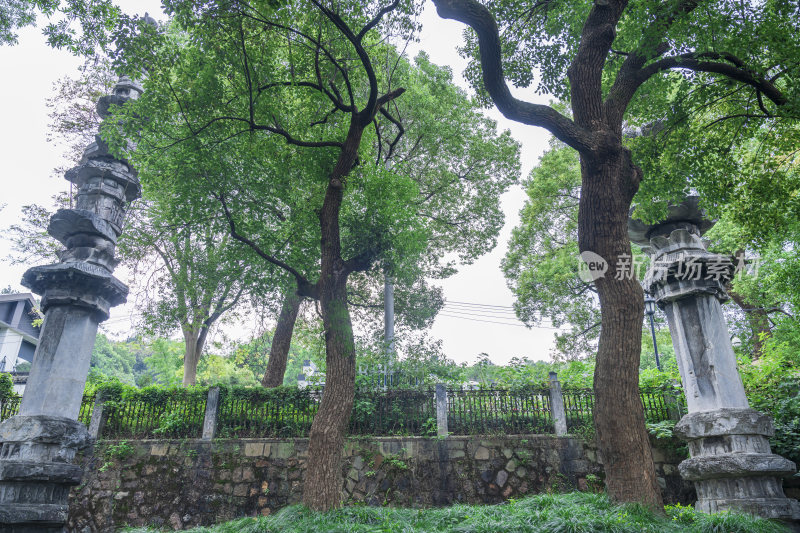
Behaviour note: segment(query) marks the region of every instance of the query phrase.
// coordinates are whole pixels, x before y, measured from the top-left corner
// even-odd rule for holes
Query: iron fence
[[[321,398],[322,389],[313,387],[302,389],[275,390],[267,395],[238,396],[224,395],[220,398],[220,403],[217,419],[217,436],[225,438],[275,437],[303,437],[308,435]]]
[[[573,389],[565,389],[562,391],[567,422],[567,430],[569,431],[582,426],[593,426],[593,420],[594,394],[592,389],[586,389],[577,388]]]
[[[222,391],[216,418],[217,437],[228,438],[276,437],[307,437],[324,392],[321,387],[303,389],[255,389]],[[477,389],[449,388],[447,392],[447,409],[448,431],[454,435],[513,433],[554,433],[550,388],[515,389]],[[101,437],[112,439],[164,438],[201,438],[206,412],[206,394],[179,390],[119,397],[105,403],[106,420]],[[390,389],[386,390],[356,390],[352,414],[348,427],[349,435],[376,435],[431,436],[437,434],[437,415],[433,389]],[[679,390],[641,389],[640,395],[647,422],[677,421],[686,410]],[[562,393],[568,432],[593,425],[594,392],[590,389],[564,389]],[[83,396],[78,420],[89,426],[96,400],[94,393]],[[0,422],[18,413],[21,396],[13,395],[0,404]]]
[[[106,402],[107,417],[102,436],[110,439],[185,438],[201,438],[204,419],[206,399],[205,395],[190,395],[186,394],[153,400],[146,398],[129,398]]]
[[[349,426],[349,434],[354,435],[436,435],[436,413],[434,403],[434,391],[429,389],[415,390],[390,389],[386,391],[376,391],[372,392],[360,391],[356,393],[353,410]]]
[[[5,400],[0,402],[0,422],[18,414],[22,398],[22,396],[14,394]],[[95,399],[94,393],[83,396],[78,418],[79,421],[88,427],[90,422]]]
[[[0,402],[0,421],[5,420],[13,416],[15,416],[18,412],[22,397],[18,395],[14,394]]]
[[[553,433],[553,422],[551,414],[549,389],[510,390],[506,389],[481,389],[477,390],[457,389],[448,389],[447,399],[448,407],[448,429],[450,433],[458,435],[492,433]]]

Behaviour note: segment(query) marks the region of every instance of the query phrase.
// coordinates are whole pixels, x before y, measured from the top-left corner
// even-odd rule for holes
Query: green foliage
[[[0,374],[0,402],[3,402],[9,398],[14,394],[13,385],[13,380],[10,374],[4,372]]]
[[[192,529],[196,533],[316,533],[321,531],[363,533],[389,532],[428,533],[444,532],[479,533],[492,533],[503,531],[522,533],[699,533],[723,532],[728,533],[781,533],[787,531],[785,527],[775,523],[745,515],[726,514],[706,515],[691,512],[688,508],[673,506],[667,508],[668,516],[654,513],[638,505],[613,505],[604,494],[571,492],[566,494],[546,494],[510,501],[501,505],[455,505],[444,508],[418,510],[413,509],[359,506],[347,507],[325,513],[316,513],[301,506],[286,507],[270,517],[241,519],[216,526]],[[128,533],[145,533],[148,529],[130,529]]]
[[[774,331],[772,336],[765,341],[762,357],[753,362],[745,355],[740,355],[738,365],[751,407],[771,415],[774,420],[776,432],[771,441],[773,452],[784,456],[796,462],[800,461],[800,327],[792,320],[785,320]]]
[[[106,458],[119,460],[121,461],[126,459],[134,454],[135,450],[127,441],[123,440],[115,444],[110,444],[105,447],[104,454]]]
[[[123,440],[115,444],[107,444],[103,452],[104,462],[99,469],[100,473],[109,469],[115,461],[123,461],[135,454],[135,450],[127,441]]]
[[[93,348],[90,367],[95,373],[110,378],[116,378],[125,383],[134,384],[136,379],[137,370],[142,370],[142,360],[137,355],[141,346],[135,342],[127,343],[110,341],[104,334],[98,334]]]
[[[49,45],[55,48],[66,48],[76,54],[90,55],[95,52],[96,45],[105,46],[110,39],[111,34],[115,29],[120,16],[120,9],[109,0],[7,0],[0,5],[0,45],[13,45],[17,43],[19,29],[36,24],[37,17],[45,16],[49,22],[42,28]],[[80,29],[75,28],[76,21]]]
[[[647,423],[646,426],[649,433],[658,439],[669,439],[673,438],[673,432],[675,425],[675,421],[660,421],[662,422]]]

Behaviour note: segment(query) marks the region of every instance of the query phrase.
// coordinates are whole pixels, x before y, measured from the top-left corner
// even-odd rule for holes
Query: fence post
[[[99,439],[105,427],[108,416],[108,410],[105,404],[106,400],[105,396],[101,391],[97,396],[95,400],[88,430],[91,438],[95,440]]]
[[[210,387],[208,392],[205,415],[204,419],[202,436],[202,440],[212,440],[216,434],[220,391],[219,387]]]
[[[550,399],[551,413],[554,424],[555,434],[558,436],[567,435],[567,422],[564,402],[560,384],[556,372],[549,372]]]
[[[446,386],[441,383],[437,383],[435,387],[435,400],[437,423],[437,434],[441,437],[446,437],[448,434],[447,409],[447,393]]]

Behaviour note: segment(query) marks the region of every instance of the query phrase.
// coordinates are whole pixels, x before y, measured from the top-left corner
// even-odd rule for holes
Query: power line
[[[513,323],[493,321],[489,320],[485,320],[474,318],[469,318],[464,316],[454,315],[444,313],[440,313],[439,316],[442,316],[450,318],[455,318],[463,320],[468,320],[478,322],[488,323],[495,324],[511,326],[516,327],[522,327],[529,328],[525,324],[519,323],[515,324]],[[533,326],[530,328],[537,329],[553,329],[557,330],[558,328],[550,326]]]
[[[512,306],[506,306],[487,304],[478,303],[470,302],[466,302],[450,300],[446,300],[445,303],[457,304],[470,306],[489,307],[506,309],[510,309],[514,310]]]
[[[458,313],[466,315],[475,316],[485,318],[493,318],[519,321],[516,316],[510,316],[494,315],[482,313],[472,313],[472,312],[459,309],[449,309],[445,308],[442,312]],[[538,317],[541,319],[549,321],[551,319],[544,317]]]
[[[510,310],[513,308],[503,309],[497,309],[496,306],[491,306],[483,307],[482,304],[472,304],[468,306],[465,304],[454,304],[446,300],[444,307],[445,309],[449,308],[451,310],[461,312],[473,311],[476,312],[484,313],[490,316],[497,316],[503,318],[508,318],[512,317],[516,320],[517,316],[516,311]],[[549,320],[549,318],[544,316],[539,313],[532,313],[532,316],[541,319]]]
[[[515,311],[508,309],[498,309],[486,307],[474,306],[468,306],[461,304],[453,304],[449,302],[445,302],[444,305],[445,307],[449,307],[457,309],[470,310],[476,310],[495,313],[506,314],[515,314]]]

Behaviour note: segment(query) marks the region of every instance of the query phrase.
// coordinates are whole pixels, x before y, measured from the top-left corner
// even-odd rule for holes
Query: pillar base
[[[82,469],[73,463],[76,452],[86,447],[90,442],[88,431],[80,422],[63,417],[35,415],[13,417],[0,424],[0,533],[29,533],[36,532],[59,533],[65,531],[68,514],[68,500],[70,488],[81,483]]]
[[[675,433],[688,441],[691,458],[684,461],[678,467],[683,478],[694,482],[698,497],[696,508],[700,512],[711,513],[729,510],[751,514],[765,518],[789,521],[800,521],[800,503],[786,497],[782,488],[782,478],[793,475],[796,470],[795,463],[772,453],[767,438],[775,433],[770,417],[752,409],[732,408],[721,408],[716,410],[691,413],[683,417],[675,428]]]

